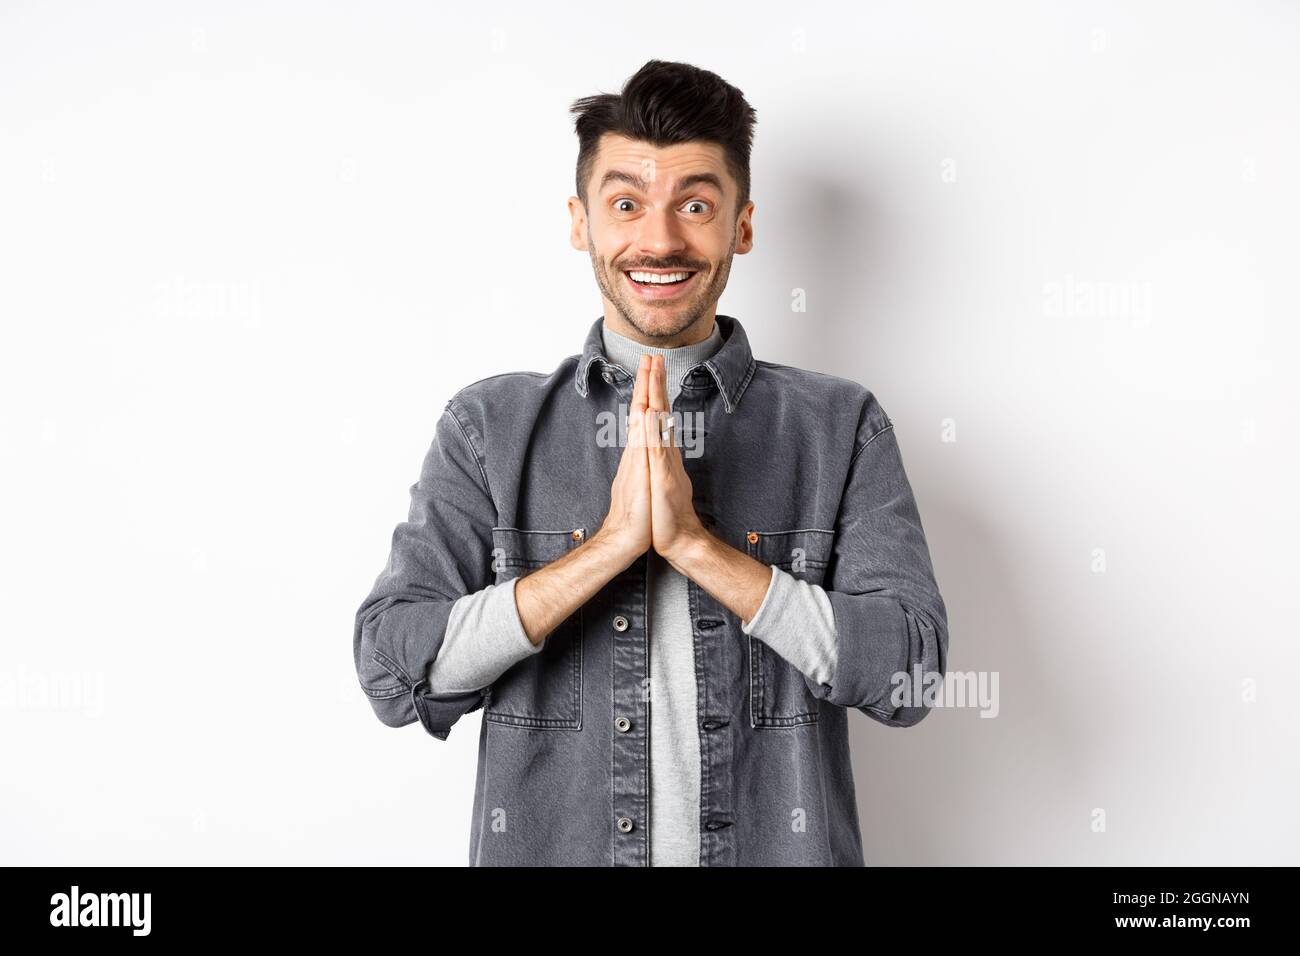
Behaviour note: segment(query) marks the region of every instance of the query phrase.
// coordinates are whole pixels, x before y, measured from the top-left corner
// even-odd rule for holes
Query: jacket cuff
[[[909,656],[909,629],[903,606],[893,597],[875,594],[850,594],[827,591],[836,623],[836,666],[833,685],[828,689],[808,679],[808,687],[817,696],[842,707],[859,707],[875,704],[891,693],[894,674],[905,673]]]
[[[428,696],[428,679],[422,679],[411,688],[411,700],[420,723],[429,734],[440,740],[447,740],[452,726],[464,715],[478,709],[483,705],[485,697],[482,691],[478,691],[455,695],[434,697]]]

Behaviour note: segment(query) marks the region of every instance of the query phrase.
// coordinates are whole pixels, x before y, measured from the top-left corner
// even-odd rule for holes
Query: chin
[[[680,307],[669,310],[644,309],[643,307],[632,312],[636,320],[633,324],[639,327],[643,334],[660,337],[665,337],[679,334],[692,324],[691,316],[694,312],[688,308]]]

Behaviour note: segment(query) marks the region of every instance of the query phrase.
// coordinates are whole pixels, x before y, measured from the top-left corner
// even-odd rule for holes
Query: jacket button
[[[622,632],[628,630],[629,623],[625,616],[618,615],[614,617],[612,624],[616,631]]]
[[[633,828],[633,822],[631,818],[627,817],[620,817],[617,822],[617,826],[620,832],[630,832]]]
[[[616,719],[615,724],[618,731],[623,732],[627,732],[631,726],[631,722],[627,717],[621,716]]]

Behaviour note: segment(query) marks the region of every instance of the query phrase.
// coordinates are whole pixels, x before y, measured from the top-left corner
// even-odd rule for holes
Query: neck
[[[602,336],[606,354],[614,362],[620,365],[631,375],[635,375],[642,354],[662,355],[664,360],[670,406],[680,391],[681,379],[689,369],[711,357],[723,344],[721,332],[711,319],[704,337],[676,346],[665,346],[641,341],[644,337],[634,338],[612,327],[607,318],[602,326]]]
[[[603,327],[639,344],[660,349],[668,349],[697,344],[710,338],[716,326],[715,312],[711,311],[698,319],[690,326],[671,336],[652,336],[644,333],[631,324],[613,308],[606,308]]]

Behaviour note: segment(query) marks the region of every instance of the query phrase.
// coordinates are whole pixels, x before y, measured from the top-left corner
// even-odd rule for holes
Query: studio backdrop
[[[381,570],[446,399],[468,383],[508,370],[550,371],[580,349],[601,308],[588,257],[567,242],[577,143],[567,108],[576,97],[615,90],[651,56],[712,69],[740,88],[758,113],[753,159],[754,251],[736,259],[718,310],[744,322],[756,357],[853,379],[871,389],[893,420],[950,616],[949,669],[972,693],[901,731],[849,713],[865,857],[869,864],[1296,864],[1299,723],[1291,680],[1297,669],[1297,413],[1300,13],[1292,3],[834,3],[632,6],[522,3],[9,3],[0,8],[0,755],[0,864],[466,863],[481,711],[467,715],[445,740],[379,723],[358,684],[351,648],[354,614]]]

